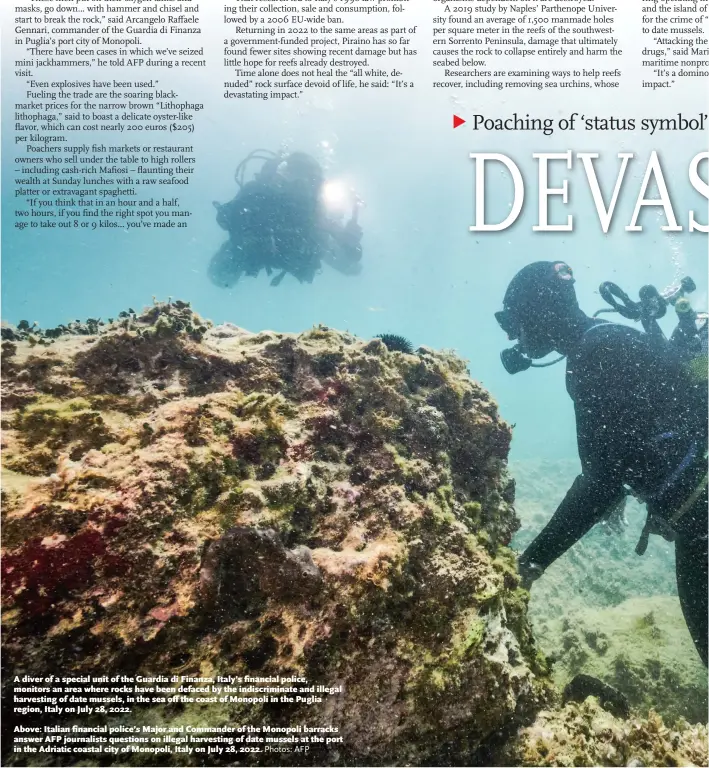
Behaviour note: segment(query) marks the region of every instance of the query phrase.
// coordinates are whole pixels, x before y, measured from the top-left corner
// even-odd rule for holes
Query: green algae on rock
[[[707,716],[707,684],[706,671],[698,657],[683,618],[677,597],[631,598],[611,608],[589,609],[549,623],[549,633],[561,636],[562,644],[554,670],[555,681],[562,686],[579,671],[595,676],[623,692],[634,710],[644,713],[654,707],[669,724],[682,718],[690,722],[705,723]]]
[[[527,616],[528,593],[520,588],[513,552],[506,548],[518,525],[506,463],[511,433],[488,394],[469,378],[464,362],[448,351],[390,352],[380,339],[366,342],[320,325],[303,334],[251,333],[229,324],[213,328],[182,301],[121,314],[116,322],[85,324],[30,340],[30,328],[3,331],[6,365],[3,386],[3,639],[6,702],[14,674],[132,675],[297,675],[344,693],[309,706],[227,703],[149,706],[113,722],[143,726],[333,725],[345,743],[311,750],[309,757],[260,755],[259,764],[413,764],[626,765],[622,760],[677,765],[706,763],[706,729],[678,724],[670,732],[657,716],[624,722],[588,701],[558,709],[545,657],[537,650]],[[171,765],[203,764],[199,757],[169,757]],[[133,754],[121,764],[156,764],[146,755]]]
[[[300,675],[315,684],[344,687],[344,694],[307,707],[212,705],[187,712],[165,705],[132,714],[132,722],[177,725],[194,719],[217,726],[230,722],[334,725],[345,744],[311,752],[310,762],[333,764],[469,763],[490,736],[531,717],[555,697],[526,619],[527,593],[522,590],[508,544],[518,524],[505,466],[511,434],[489,395],[467,375],[465,363],[454,355],[421,348],[416,355],[390,351],[380,340],[367,342],[322,326],[300,334],[250,333],[230,324],[213,328],[180,301],[125,314],[114,323],[53,334],[45,346],[30,342],[27,330],[3,334],[14,349],[3,386],[5,466],[11,479],[3,488],[4,659],[7,682],[16,674],[42,675],[60,668],[65,674]]]
[[[521,729],[514,739],[510,740],[495,765],[548,766],[705,766],[707,762],[707,729],[705,725],[690,725],[682,720],[669,729],[658,715],[651,710],[647,718],[617,719],[600,706],[595,698],[590,697],[580,704],[570,703],[558,710],[541,712],[532,724]]]

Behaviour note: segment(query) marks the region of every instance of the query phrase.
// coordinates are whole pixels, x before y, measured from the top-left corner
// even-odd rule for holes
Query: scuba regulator
[[[233,177],[240,191],[246,183],[245,176],[248,166],[254,161],[262,163],[262,167],[256,175],[255,179],[266,180],[275,177],[279,164],[283,161],[284,153],[276,153],[267,149],[255,149],[238,164]],[[230,203],[223,204],[213,200],[212,204],[217,212],[217,222],[222,229],[228,230],[230,219]]]
[[[639,290],[639,302],[632,301],[625,292],[612,282],[605,282],[600,285],[599,292],[602,297],[610,307],[599,310],[594,314],[594,318],[601,314],[617,312],[627,319],[641,321],[646,332],[652,334],[657,332],[657,320],[665,316],[668,303],[674,306],[688,294],[696,290],[696,285],[691,277],[684,277],[678,285],[672,286],[661,293],[653,285],[645,285]]]
[[[536,363],[522,352],[518,344],[512,347],[504,350],[500,353],[500,358],[504,368],[511,375],[528,370],[531,367],[539,368],[548,367],[557,363],[564,359],[564,356],[560,356],[548,362],[540,363]]]
[[[645,332],[659,343],[668,343],[687,361],[707,353],[707,339],[709,323],[709,314],[695,312],[686,296],[697,289],[693,278],[686,276],[678,284],[673,285],[661,292],[653,285],[645,285],[639,291],[639,301],[634,301],[615,283],[607,281],[600,285],[599,294],[610,306],[594,312],[594,318],[606,313],[616,313],[627,319],[641,323]],[[505,371],[512,375],[525,371],[532,367],[539,368],[553,366],[564,359],[563,355],[547,362],[535,362],[523,352],[519,343],[499,353]],[[668,341],[657,321],[665,316],[669,305],[674,307],[679,323]],[[518,329],[512,326],[505,311],[494,313],[498,323],[511,339],[517,338]]]
[[[552,305],[570,307],[577,304],[573,287],[575,281],[572,268],[563,261],[555,262],[535,262],[522,269],[511,282],[505,294],[503,310],[495,313],[496,320],[510,340],[521,339],[514,347],[505,350],[500,354],[501,361],[506,371],[513,375],[532,367],[547,367],[563,360],[563,355],[549,362],[537,363],[532,361],[532,356],[521,338],[522,330],[520,319],[524,314],[523,308],[529,304],[531,296],[534,303],[551,301]]]
[[[617,313],[626,318],[641,323],[645,332],[653,339],[662,344],[669,343],[674,350],[686,359],[694,358],[702,353],[707,331],[707,313],[696,313],[686,296],[696,290],[696,285],[693,279],[689,276],[682,278],[679,284],[673,285],[661,292],[651,285],[645,285],[639,291],[639,302],[632,301],[625,292],[612,282],[603,282],[599,288],[599,293],[610,307],[599,310],[593,315],[594,318],[606,313]],[[679,322],[668,340],[659,325],[658,320],[665,316],[669,305],[674,307]]]

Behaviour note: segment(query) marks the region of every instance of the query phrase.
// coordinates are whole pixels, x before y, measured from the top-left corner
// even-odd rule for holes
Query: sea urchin
[[[396,334],[379,334],[375,337],[381,339],[389,351],[398,351],[407,354],[413,354],[413,344],[406,338]]]

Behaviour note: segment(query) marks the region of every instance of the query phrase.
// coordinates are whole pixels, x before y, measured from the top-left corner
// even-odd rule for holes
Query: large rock
[[[511,433],[488,394],[469,377],[464,363],[452,354],[420,349],[416,355],[389,351],[381,340],[367,342],[320,326],[299,335],[247,332],[234,326],[210,327],[181,301],[127,314],[116,323],[63,329],[43,336],[33,329],[5,330],[3,564],[5,682],[17,674],[264,675],[298,675],[323,686],[343,686],[343,693],[309,706],[229,705],[150,708],[134,715],[141,723],[303,723],[338,726],[344,744],[310,753],[312,763],[470,763],[492,735],[530,720],[552,697],[543,658],[536,651],[526,617],[526,601],[508,544],[517,526],[505,466]]]
[[[518,525],[506,463],[511,433],[488,394],[472,381],[459,357],[422,348],[415,354],[390,351],[380,339],[368,342],[320,326],[302,334],[250,333],[230,324],[213,328],[181,301],[123,314],[118,322],[87,321],[44,332],[35,327],[3,327],[3,701],[8,715],[14,675],[90,675],[299,677],[338,692],[312,704],[170,704],[141,707],[113,726],[333,726],[343,742],[311,748],[307,758],[291,753],[256,756],[258,764],[438,764],[601,765],[706,763],[706,727],[680,724],[670,732],[658,716],[620,721],[591,700],[561,708],[527,621],[527,593],[521,589],[509,543]],[[147,756],[139,753],[120,758],[120,764],[206,764],[204,755]],[[208,756],[209,764],[244,764],[228,754]],[[5,748],[11,744],[13,717],[4,717]],[[25,754],[7,753],[5,764],[24,764]],[[77,764],[71,756],[52,755],[52,764]]]

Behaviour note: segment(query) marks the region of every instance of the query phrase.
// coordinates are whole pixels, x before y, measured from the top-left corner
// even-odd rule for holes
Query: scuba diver
[[[263,268],[270,275],[277,272],[270,285],[278,285],[289,272],[301,282],[312,282],[323,261],[344,274],[357,274],[361,269],[362,250],[360,242],[363,233],[357,219],[361,202],[355,195],[351,202],[351,215],[348,223],[343,223],[345,212],[333,197],[333,183],[326,182],[321,168],[315,159],[304,153],[278,154],[263,150],[255,150],[238,165],[235,176],[239,190],[234,198],[226,204],[214,203],[217,213],[217,222],[230,236],[212,259],[209,268],[210,279],[219,287],[232,287],[243,275],[257,276]],[[246,168],[253,161],[262,161],[263,165],[252,181],[244,182]]]
[[[519,571],[526,588],[605,516],[618,509],[629,491],[646,504],[648,515],[636,552],[643,555],[651,532],[675,542],[677,587],[684,618],[703,663],[707,666],[707,346],[707,321],[694,313],[684,295],[696,287],[689,277],[663,296],[652,285],[641,288],[639,302],[633,302],[615,283],[602,283],[600,293],[611,306],[589,317],[581,310],[576,299],[572,269],[565,262],[542,262],[527,265],[513,278],[505,294],[502,311],[495,314],[499,325],[518,344],[500,355],[508,373],[550,365],[566,357],[566,388],[574,403],[581,471],[549,522],[519,558]],[[668,303],[674,305],[680,323],[670,339],[666,339],[656,321],[665,314]],[[644,331],[597,318],[602,312],[618,312],[626,318],[643,322]],[[550,362],[533,363],[553,352],[562,356]]]

